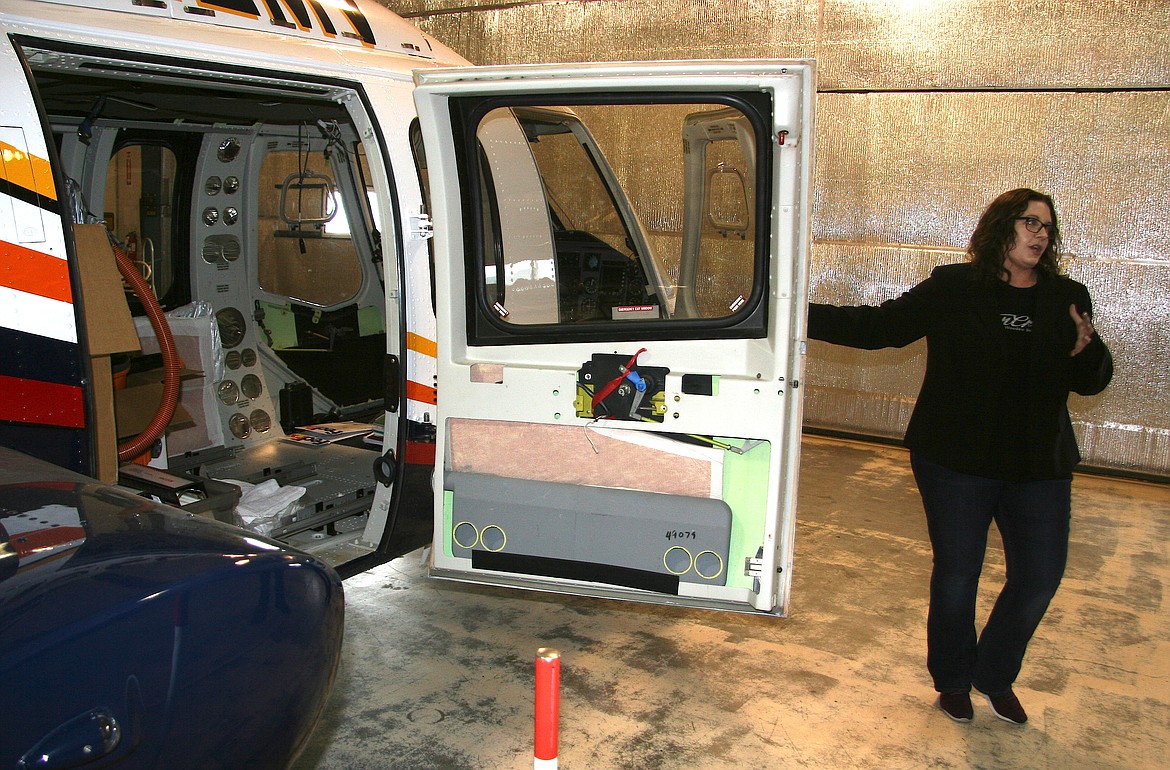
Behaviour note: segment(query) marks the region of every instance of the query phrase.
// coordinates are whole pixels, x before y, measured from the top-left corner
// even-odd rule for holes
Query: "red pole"
[[[559,706],[560,667],[560,656],[557,650],[543,647],[538,649],[535,661],[535,735],[534,770],[553,770],[557,769]]]

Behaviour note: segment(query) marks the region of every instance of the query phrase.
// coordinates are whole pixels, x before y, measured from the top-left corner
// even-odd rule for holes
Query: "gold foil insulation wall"
[[[1170,476],[1170,178],[1170,4],[1160,0],[1026,0],[1019,2],[988,0],[620,0],[485,2],[474,0],[403,0],[386,4],[476,63],[714,58],[816,58],[818,66],[817,135],[810,296],[814,302],[876,303],[899,294],[942,262],[959,261],[978,215],[989,201],[1005,189],[1028,185],[1052,194],[1057,202],[1066,247],[1065,270],[1091,289],[1099,331],[1114,351],[1117,372],[1111,387],[1098,397],[1069,400],[1086,464]],[[885,436],[901,436],[920,383],[924,358],[922,342],[903,350],[866,352],[810,343],[807,363],[805,421],[811,426]],[[649,204],[647,220],[668,231],[681,218],[676,194]],[[639,187],[657,190],[652,166]]]

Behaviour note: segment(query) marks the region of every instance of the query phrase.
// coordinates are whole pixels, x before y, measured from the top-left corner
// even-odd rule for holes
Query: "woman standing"
[[[876,306],[809,305],[808,337],[862,349],[904,346],[920,338],[928,339],[925,377],[904,438],[923,503],[933,552],[928,621],[928,665],[943,712],[960,723],[972,720],[971,688],[986,695],[997,717],[1021,725],[1028,717],[1012,690],[1028,644],[1063,576],[1068,549],[1072,469],[1081,460],[1066,405],[1069,392],[1090,395],[1103,391],[1112,377],[1112,356],[1092,326],[1092,302],[1085,286],[1059,274],[1060,231],[1052,198],[1030,189],[1015,189],[998,196],[981,216],[968,247],[969,262],[936,267],[931,276],[899,297]],[[1003,540],[1007,580],[982,631],[975,634],[975,604],[989,529],[994,520]]]

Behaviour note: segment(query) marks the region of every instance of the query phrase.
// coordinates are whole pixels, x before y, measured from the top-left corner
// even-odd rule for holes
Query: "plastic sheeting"
[[[823,302],[878,302],[897,295],[942,262],[959,260],[980,211],[1000,192],[1018,186],[1033,186],[1055,196],[1066,243],[1065,271],[1091,288],[1099,331],[1113,349],[1117,366],[1113,385],[1098,397],[1069,400],[1087,465],[1170,476],[1170,179],[1170,5],[1160,0],[1033,0],[1024,3],[993,0],[585,0],[577,2],[458,0],[401,0],[387,4],[476,63],[768,57],[817,59],[819,83],[811,298]],[[901,436],[917,390],[924,360],[921,344],[902,351],[852,351],[814,343],[809,346],[805,416],[809,425],[881,436]],[[647,200],[652,230],[677,221],[676,202]]]

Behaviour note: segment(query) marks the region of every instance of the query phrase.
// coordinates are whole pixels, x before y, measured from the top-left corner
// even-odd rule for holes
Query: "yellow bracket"
[[[594,418],[592,404],[593,392],[584,386],[578,383],[574,405],[577,417],[582,418]]]

